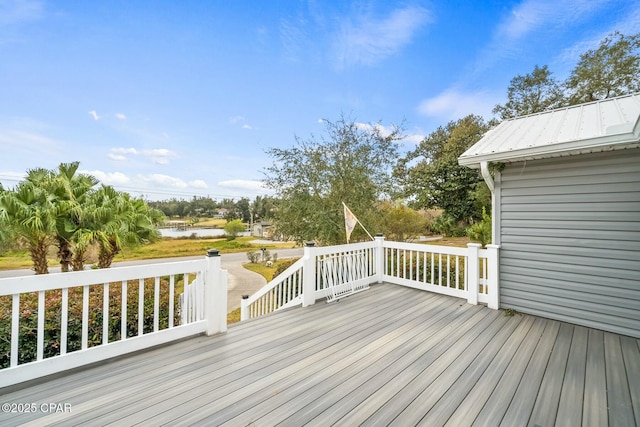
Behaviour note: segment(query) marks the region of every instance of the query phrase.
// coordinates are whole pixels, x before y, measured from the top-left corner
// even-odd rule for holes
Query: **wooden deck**
[[[334,303],[293,309],[232,326],[226,334],[210,337],[200,336],[122,358],[20,388],[0,390],[0,403],[35,404],[36,413],[0,413],[0,425],[163,425],[296,426],[361,425],[427,425],[551,426],[555,425],[633,426],[640,423],[640,340],[527,315],[505,316],[504,312],[467,304],[465,300],[384,284]],[[55,409],[45,405],[50,404],[63,404]],[[43,411],[62,410],[56,414]]]

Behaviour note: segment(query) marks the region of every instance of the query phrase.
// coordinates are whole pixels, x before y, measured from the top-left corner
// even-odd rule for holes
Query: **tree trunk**
[[[61,272],[69,272],[69,267],[71,263],[73,258],[73,254],[71,250],[70,243],[65,239],[58,237],[58,257],[60,261],[61,267]]]
[[[48,245],[44,243],[40,243],[35,246],[31,246],[29,249],[31,258],[33,262],[33,268],[36,274],[49,274],[47,259]]]
[[[86,251],[80,249],[76,247],[75,252],[73,255],[72,262],[72,267],[73,271],[80,271],[84,270],[85,254]]]
[[[101,245],[98,257],[98,264],[99,268],[109,268],[115,257],[120,251],[115,242],[110,242],[109,248]]]

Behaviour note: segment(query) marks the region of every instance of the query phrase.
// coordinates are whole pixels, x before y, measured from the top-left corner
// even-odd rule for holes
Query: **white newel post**
[[[316,257],[314,251],[314,242],[307,242],[304,248],[304,253],[303,258],[304,262],[303,269],[302,303],[303,308],[304,307],[315,304],[316,270]]]
[[[227,331],[227,322],[226,320],[227,314],[226,310],[227,306],[227,271],[220,268],[221,262],[219,251],[214,249],[207,250],[206,260],[207,262],[206,272],[204,276],[205,292],[205,311],[207,322],[206,334],[210,335]]]
[[[384,246],[383,248],[384,240],[384,236],[381,234],[376,234],[375,239],[376,246],[375,251],[375,268],[377,283],[382,283],[384,274]]]
[[[488,307],[492,309],[499,309],[499,296],[500,292],[499,287],[499,251],[500,245],[491,245],[487,245],[488,255],[488,273],[487,277],[488,293]]]
[[[468,303],[474,305],[478,305],[479,276],[479,250],[483,245],[476,243],[467,243],[468,251],[468,255],[467,257],[468,261],[467,265],[468,271],[466,272],[467,284],[467,295]]]
[[[240,313],[241,317],[241,321],[248,320],[250,316],[249,306],[248,299],[249,299],[249,295],[242,295],[241,304],[241,308]]]

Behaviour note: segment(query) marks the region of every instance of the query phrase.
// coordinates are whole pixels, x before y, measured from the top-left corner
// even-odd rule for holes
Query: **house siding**
[[[640,149],[635,149],[515,163],[507,165],[502,173],[500,206],[501,210],[500,227],[501,238],[500,269],[501,307],[640,338]]]

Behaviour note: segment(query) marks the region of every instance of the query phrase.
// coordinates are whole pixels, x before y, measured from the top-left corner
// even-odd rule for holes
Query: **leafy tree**
[[[546,65],[540,68],[536,65],[531,73],[523,76],[519,75],[512,79],[508,88],[507,95],[508,101],[503,105],[496,105],[492,112],[498,116],[502,120],[524,115],[540,112],[560,107],[563,103],[563,95],[561,85],[552,76],[551,72]]]
[[[314,240],[324,244],[345,243],[345,234],[342,202],[346,203],[363,224],[374,217],[376,203],[382,196],[391,193],[391,168],[398,154],[398,141],[401,137],[401,128],[395,127],[386,134],[380,124],[362,125],[342,116],[337,122],[325,121],[326,135],[318,137],[312,135],[309,139],[296,138],[294,147],[286,149],[272,148],[266,151],[273,160],[273,165],[266,169],[264,181],[267,187],[275,190],[279,200],[274,211],[274,218],[278,231],[299,241]],[[357,239],[360,231],[357,227],[352,238]]]
[[[224,227],[225,232],[230,240],[235,239],[239,233],[244,232],[246,228],[245,224],[240,219],[236,219],[226,223]]]
[[[403,179],[405,194],[409,199],[412,207],[418,209],[439,207],[444,210],[447,216],[456,222],[469,223],[480,218],[480,213],[476,207],[478,203],[479,188],[485,185],[479,171],[458,164],[458,157],[467,149],[479,140],[488,129],[488,124],[479,116],[470,115],[462,119],[448,123],[445,127],[440,127],[425,138],[416,149],[410,152],[399,161],[395,172],[398,177]],[[481,205],[490,205],[490,201],[484,200]]]
[[[640,91],[640,33],[629,36],[624,35],[618,32],[614,32],[601,41],[597,49],[588,51],[580,56],[580,60],[570,75],[565,84],[568,91],[569,104],[571,105],[623,95]]]
[[[275,206],[275,202],[274,198],[266,196],[257,196],[251,204],[250,211],[253,216],[253,221],[258,221],[270,218],[273,216]]]
[[[251,211],[250,208],[250,202],[248,198],[241,198],[235,205],[236,216],[244,222],[250,222]]]
[[[386,201],[380,204],[379,213],[379,219],[376,230],[384,234],[388,239],[396,241],[404,241],[409,238],[424,234],[427,230],[428,222],[426,218],[418,212],[406,206]]]
[[[0,196],[0,224],[4,227],[11,229],[15,236],[25,243],[30,254],[36,274],[48,274],[47,256],[48,250],[54,240],[56,229],[56,222],[58,215],[58,209],[53,199],[47,192],[28,181],[22,181],[16,187],[14,191],[5,191]]]

